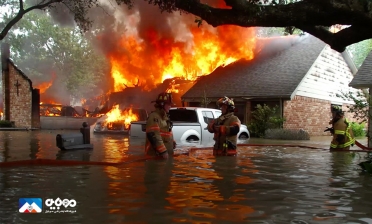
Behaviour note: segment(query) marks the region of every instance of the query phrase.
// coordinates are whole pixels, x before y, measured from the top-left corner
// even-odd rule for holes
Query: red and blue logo
[[[20,198],[19,201],[19,212],[22,213],[41,213],[42,211],[42,199],[40,198]]]

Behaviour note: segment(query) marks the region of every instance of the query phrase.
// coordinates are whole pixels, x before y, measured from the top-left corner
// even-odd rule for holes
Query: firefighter
[[[158,156],[166,159],[169,155],[173,155],[176,143],[173,139],[173,135],[172,130],[173,125],[169,118],[169,110],[173,104],[172,97],[171,93],[164,92],[159,94],[156,100],[154,101],[155,111],[151,112],[147,119],[146,128],[146,143],[145,150],[146,155],[154,156]]]
[[[345,118],[344,117],[344,112],[343,112],[341,107],[340,106],[332,105],[331,107],[332,117],[333,119],[329,122],[333,125],[332,126],[331,132],[333,136],[330,147],[331,150],[338,149],[349,150],[350,146],[354,146],[355,140],[354,135],[351,128],[351,122],[350,122]]]
[[[222,113],[220,117],[215,120],[211,121],[208,125],[208,130],[210,133],[214,133],[214,138],[215,142],[214,147],[213,154],[218,156],[221,155],[236,155],[237,143],[238,134],[240,130],[241,123],[238,117],[234,115],[235,106],[233,100],[226,97],[220,98],[217,102],[217,106],[221,109]]]

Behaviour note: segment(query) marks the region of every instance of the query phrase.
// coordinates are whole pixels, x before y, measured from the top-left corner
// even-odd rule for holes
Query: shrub
[[[12,127],[12,123],[9,121],[5,120],[1,120],[0,123],[0,127]]]
[[[365,125],[364,123],[359,124],[355,122],[352,122],[351,125],[351,127],[355,137],[364,137],[366,136]]]
[[[310,140],[310,136],[308,132],[302,129],[269,129],[265,131],[265,138],[270,139],[290,140]]]
[[[262,107],[259,103],[256,107],[256,108],[257,109],[252,112],[252,120],[251,124],[248,124],[249,129],[252,135],[253,136],[260,137],[264,137],[265,135],[265,131],[270,128],[274,129],[277,128],[282,128],[285,118],[283,118],[277,115],[279,106],[276,106],[271,108],[265,104]]]

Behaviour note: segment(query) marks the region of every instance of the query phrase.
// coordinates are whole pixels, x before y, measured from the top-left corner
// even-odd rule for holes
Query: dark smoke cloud
[[[68,26],[72,27],[75,26],[74,16],[67,7],[63,4],[57,4],[51,8],[50,9],[49,11],[52,18],[56,23],[62,26]]]
[[[52,4],[50,8],[49,9],[50,14],[53,20],[58,24],[62,26],[75,26],[74,16],[70,11],[65,5],[60,3],[55,3],[57,4]],[[45,2],[45,0],[28,0],[26,1],[27,5],[32,6]]]
[[[163,14],[156,6],[149,4],[145,1],[137,1],[135,9],[139,11],[141,18],[137,28],[138,29],[139,37],[142,38],[146,42],[154,41],[152,40],[149,32],[153,31],[161,37],[169,39],[173,39],[172,31],[173,27],[168,24],[168,19],[174,15],[164,12]]]

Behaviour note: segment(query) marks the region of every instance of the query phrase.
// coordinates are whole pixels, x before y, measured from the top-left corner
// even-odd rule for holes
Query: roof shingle
[[[225,67],[219,67],[209,75],[201,77],[192,88],[191,88],[181,97],[185,99],[200,98],[206,91],[206,96],[211,98],[218,97],[225,95],[231,97],[288,97],[292,94],[323,49],[326,46],[324,42],[310,35],[303,37],[281,37],[281,42],[291,46],[283,50],[278,50],[278,45],[271,41],[273,44],[265,44],[259,54],[251,61],[238,61]],[[272,49],[275,44],[277,48],[274,53]]]
[[[372,86],[372,51],[371,51],[366,58],[356,74],[352,80],[348,85],[354,88],[368,88]]]

